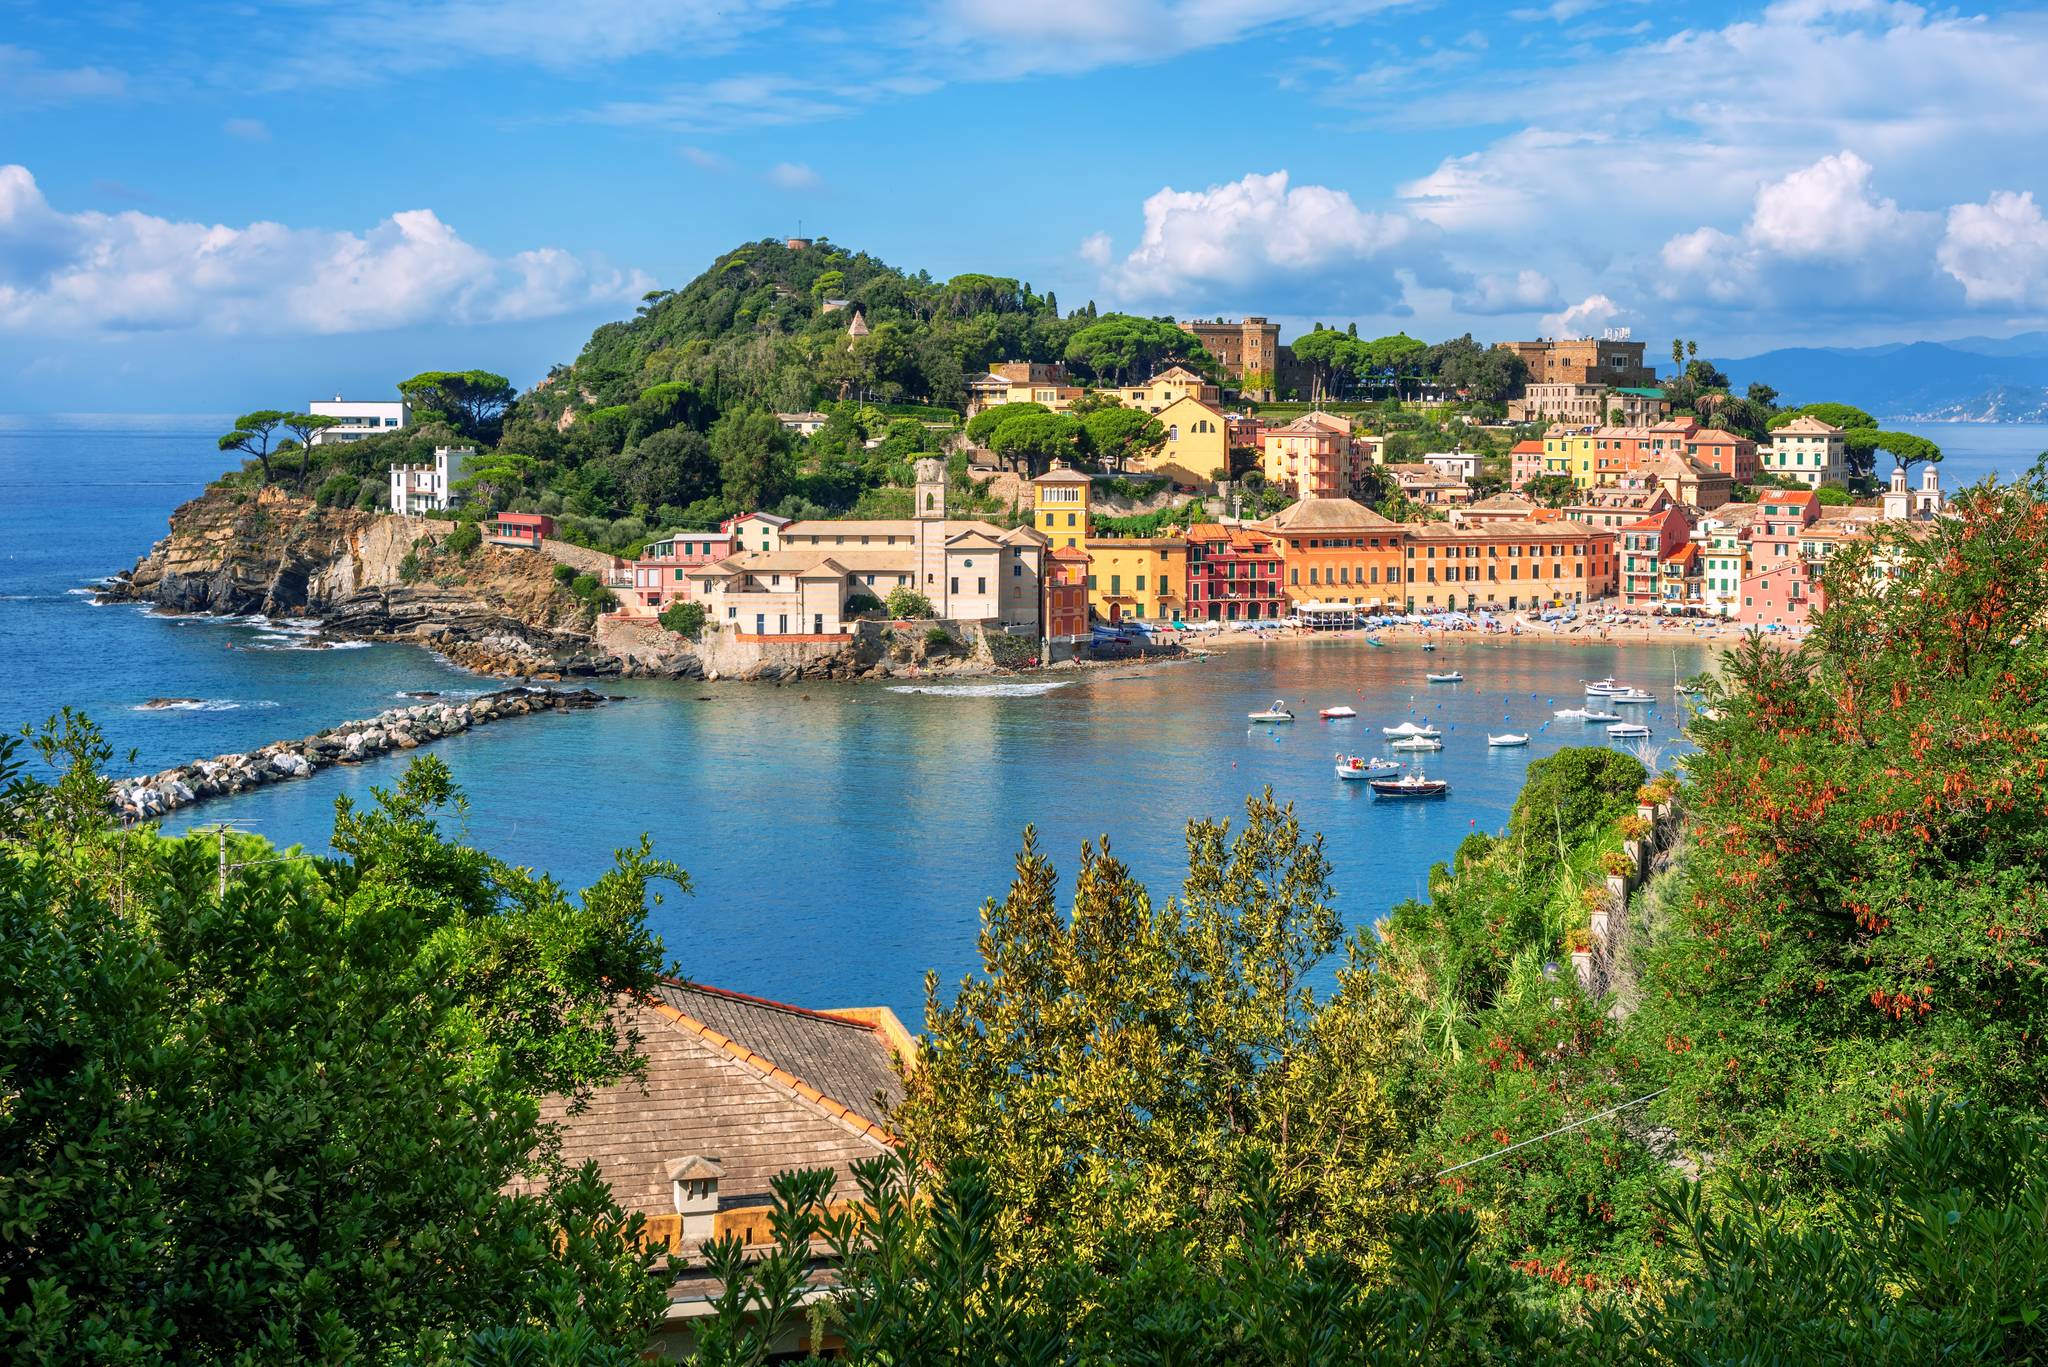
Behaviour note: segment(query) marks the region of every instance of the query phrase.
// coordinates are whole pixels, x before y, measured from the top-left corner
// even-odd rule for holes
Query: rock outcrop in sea
[[[486,694],[466,701],[389,709],[369,719],[344,723],[299,740],[278,741],[251,752],[219,755],[149,775],[116,781],[110,787],[110,807],[124,821],[148,820],[206,800],[310,775],[334,764],[359,762],[395,751],[403,751],[495,721],[541,713],[587,709],[606,701],[603,696],[585,689],[515,688]]]

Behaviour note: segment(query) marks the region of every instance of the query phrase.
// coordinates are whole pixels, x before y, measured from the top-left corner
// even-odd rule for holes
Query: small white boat
[[[1607,700],[1610,705],[1645,705],[1656,701],[1655,695],[1639,690],[1632,689],[1624,692],[1619,692],[1608,695]]]
[[[1527,746],[1531,738],[1526,734],[1509,733],[1497,736],[1488,734],[1488,745],[1493,748],[1510,748]]]
[[[1463,683],[1463,676],[1461,672],[1455,671],[1441,673],[1426,673],[1427,682],[1434,683]]]
[[[1321,709],[1318,715],[1323,719],[1329,720],[1354,718],[1357,714],[1351,706],[1339,704]]]
[[[1341,780],[1352,781],[1362,781],[1400,772],[1400,764],[1396,761],[1375,757],[1338,755],[1335,767],[1336,776]]]
[[[1393,741],[1389,748],[1398,751],[1437,751],[1443,749],[1441,740],[1435,737],[1416,735]]]
[[[1398,799],[1440,798],[1448,795],[1449,785],[1447,781],[1439,779],[1430,779],[1418,772],[1404,775],[1397,779],[1392,778],[1372,779],[1370,785],[1375,796]]]
[[[1589,724],[1617,723],[1622,721],[1621,714],[1610,711],[1593,709],[1586,711],[1583,715],[1582,720]]]
[[[1648,739],[1652,734],[1651,728],[1646,725],[1635,723],[1622,723],[1607,727],[1606,734],[1612,739]]]
[[[1396,726],[1382,728],[1384,735],[1395,738],[1418,737],[1439,737],[1441,733],[1440,729],[1430,724],[1419,724],[1412,722],[1403,722]]]
[[[1611,676],[1601,680],[1586,682],[1585,693],[1589,695],[1602,696],[1616,692],[1627,691],[1630,686],[1619,683]]]
[[[1580,707],[1576,708],[1569,707],[1554,711],[1554,718],[1558,720],[1584,720],[1591,716],[1592,712],[1588,709]]]
[[[1276,700],[1269,709],[1248,714],[1248,721],[1255,723],[1292,723],[1296,717],[1285,705],[1283,700]]]

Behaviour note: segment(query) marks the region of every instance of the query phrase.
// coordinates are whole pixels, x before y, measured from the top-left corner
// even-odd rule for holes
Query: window
[[[1135,576],[1135,590],[1142,593],[1146,587],[1146,575],[1140,574]]]
[[[952,577],[949,581],[949,591],[953,594],[958,594],[960,591],[958,577]]]
[[[1121,576],[1113,573],[1110,577],[1110,593],[1113,595],[1120,594],[1121,588]]]
[[[823,618],[822,614],[814,614],[813,629],[813,634],[824,634],[823,629]]]
[[[977,577],[977,594],[987,594],[987,581],[985,576],[981,577]]]
[[[765,634],[765,614],[756,614],[756,634],[761,635]]]
[[[778,614],[778,634],[788,634],[788,614]]]
[[[1013,578],[1022,576],[1024,567],[1021,562],[1013,562],[1012,571]]]

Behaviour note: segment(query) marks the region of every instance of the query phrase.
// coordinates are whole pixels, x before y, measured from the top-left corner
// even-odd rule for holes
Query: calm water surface
[[[502,856],[582,887],[643,831],[692,874],[695,895],[669,898],[653,918],[682,971],[701,980],[819,1006],[883,1002],[915,1018],[928,967],[949,984],[972,966],[977,906],[1005,888],[1022,829],[1029,823],[1069,875],[1081,842],[1104,834],[1162,898],[1182,871],[1187,819],[1239,813],[1245,795],[1269,784],[1327,838],[1340,911],[1360,925],[1422,889],[1427,870],[1471,830],[1501,825],[1530,761],[1598,729],[1550,721],[1552,709],[1580,702],[1580,680],[1615,672],[1660,694],[1649,724],[1670,734],[1673,669],[1689,674],[1709,663],[1700,648],[1623,650],[1542,642],[1448,644],[1441,653],[1325,640],[1241,647],[1207,663],[1086,672],[1051,685],[975,685],[921,694],[868,686],[611,684],[626,700],[592,713],[509,722],[436,745],[471,797],[461,834]],[[169,511],[216,472],[218,419],[34,419],[0,419],[0,722],[14,730],[69,704],[91,713],[140,771],[308,732],[396,704],[399,690],[480,691],[492,685],[405,645],[319,651],[264,624],[159,617],[130,607],[93,607],[81,590],[161,537]],[[325,848],[335,798],[393,782],[402,762],[388,759],[204,806],[170,828],[234,817],[281,843]],[[1331,772],[1338,750],[1384,751],[1379,727],[1423,715],[1445,727],[1447,748],[1426,767],[1454,784],[1447,802],[1383,804]],[[1305,719],[1289,727],[1248,727],[1244,714],[1284,696]],[[1526,750],[1488,750],[1487,728],[1535,731]],[[203,711],[135,711],[158,695],[201,699]],[[1318,723],[1313,709],[1343,700],[1361,711],[1358,721]],[[1426,685],[1424,667],[1463,669],[1465,685]]]

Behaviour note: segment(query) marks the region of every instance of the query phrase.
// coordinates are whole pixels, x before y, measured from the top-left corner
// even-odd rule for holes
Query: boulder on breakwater
[[[372,718],[344,723],[300,740],[278,741],[251,752],[216,756],[149,775],[115,781],[110,788],[110,807],[120,819],[132,822],[152,819],[198,802],[288,780],[304,778],[332,764],[361,762],[397,750],[407,750],[497,720],[546,712],[587,709],[606,700],[588,689],[512,688],[457,702],[439,702],[387,710]]]

